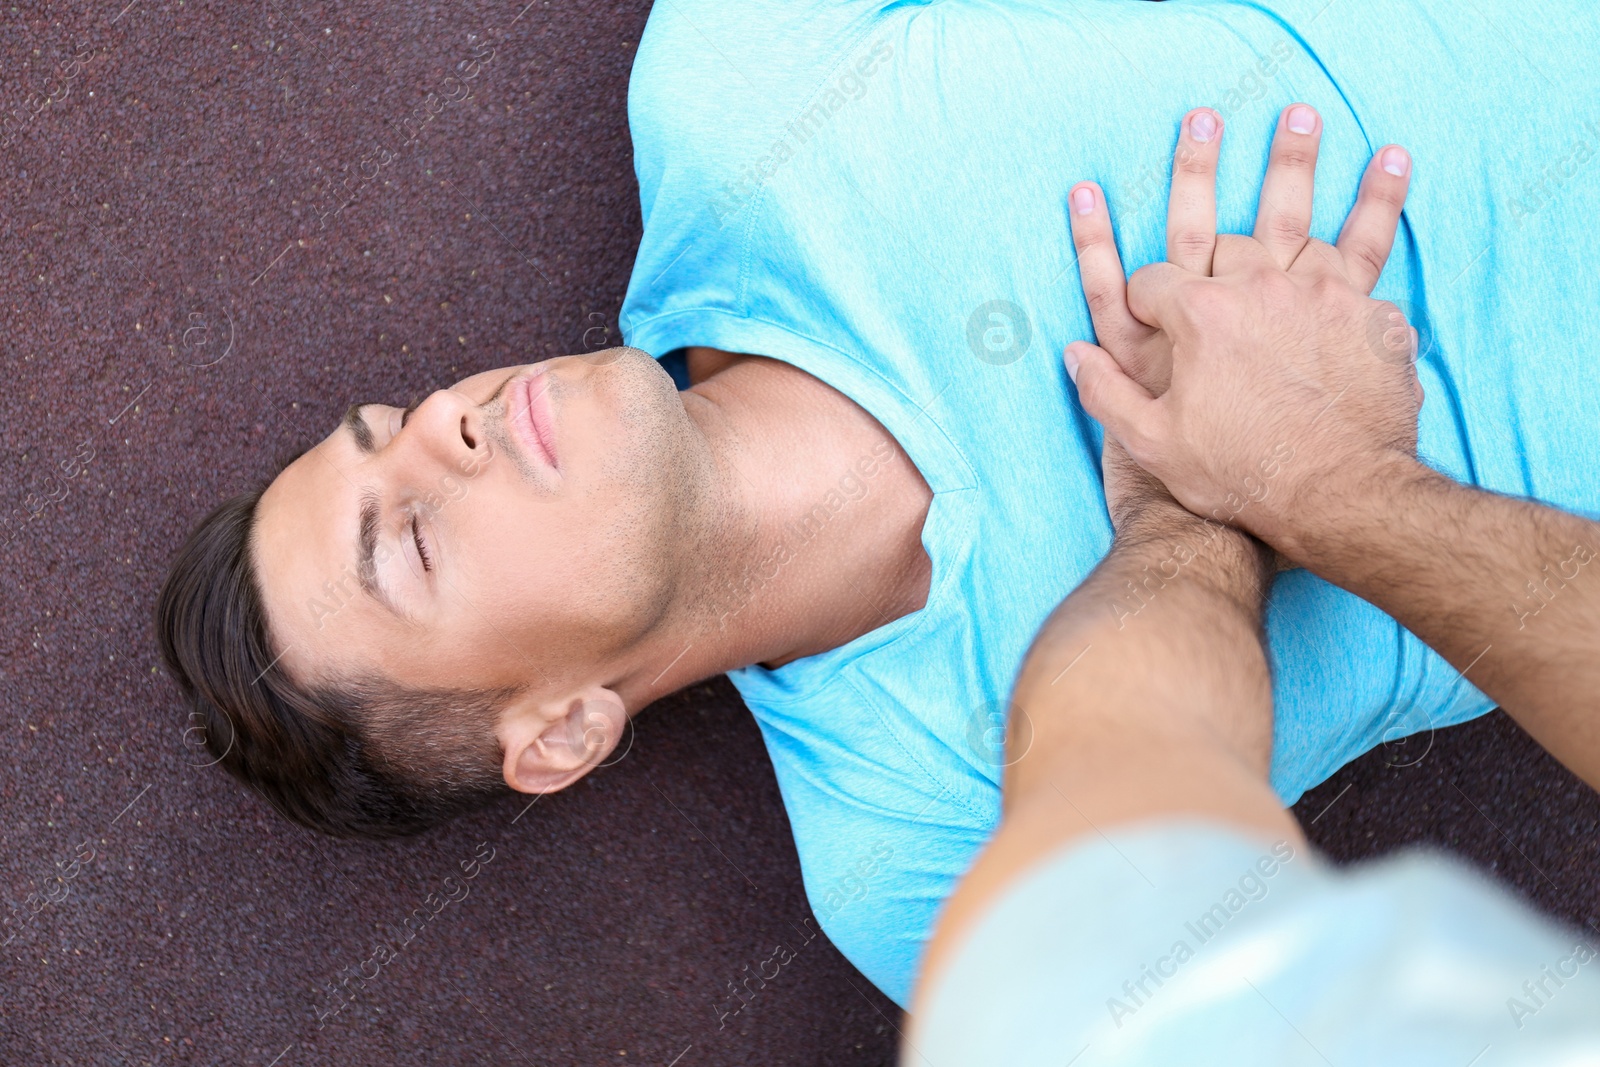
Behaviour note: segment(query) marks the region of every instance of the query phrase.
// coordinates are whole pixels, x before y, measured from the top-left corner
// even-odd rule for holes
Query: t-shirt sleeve
[[[875,813],[856,805],[841,805],[833,818],[815,820],[840,836],[831,845],[810,847],[806,875],[808,898],[821,927],[835,947],[876,986],[899,1005],[907,1008],[922,955],[941,907],[981,843],[982,833],[964,819],[948,824],[925,813]]]
[[[861,730],[838,738],[785,730],[770,712],[758,717],[793,829],[809,903],[826,936],[863,975],[899,1005],[907,1006],[925,943],[943,903],[984,841],[997,813],[979,807],[988,798],[966,783],[951,777],[943,790],[922,779],[914,763],[885,750],[893,740],[863,738],[861,734],[884,731],[865,713]]]
[[[1600,967],[1592,934],[1560,930],[1456,862],[1416,852],[1338,872],[1289,843],[1252,840],[1214,825],[1189,822],[1143,826],[1072,844],[1011,886],[973,930],[928,998],[916,1048],[907,1047],[902,1063],[933,1067],[1185,1064],[1539,1064],[1600,1062]]]

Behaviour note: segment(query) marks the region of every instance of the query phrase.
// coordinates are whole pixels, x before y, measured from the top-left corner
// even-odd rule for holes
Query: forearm
[[[1396,457],[1348,486],[1333,487],[1338,507],[1312,509],[1316,517],[1274,541],[1279,550],[1301,565],[1383,609],[1442,655],[1564,763],[1592,785],[1600,787],[1600,568],[1600,525],[1556,509],[1463,486],[1411,459]]]
[[[1271,839],[1301,840],[1298,828],[1267,783],[1272,721],[1270,679],[1260,634],[1263,591],[1271,575],[1266,552],[1250,537],[1188,515],[1148,514],[1123,529],[1108,556],[1047,620],[1026,659],[1012,701],[1003,825],[947,903],[925,960],[920,988],[926,988],[961,937],[994,898],[1035,862],[1072,841],[1142,819],[1190,816],[1209,819]]]
[[[1133,738],[1139,751],[1159,752],[1216,752],[1264,781],[1270,756],[1272,727],[1270,677],[1260,635],[1263,596],[1271,575],[1267,553],[1255,539],[1213,523],[1196,520],[1171,504],[1171,511],[1143,515],[1138,522],[1125,524],[1106,559],[1058,608],[1041,630],[1023,665],[1015,692],[1013,717],[1026,716],[1028,728],[1011,730],[1012,753],[1005,784],[1007,803],[1042,789],[1044,781],[1066,774],[1081,783],[1096,779],[1096,768],[1112,771],[1096,804],[1108,819],[1114,810],[1146,807],[1166,792],[1163,775],[1124,754],[1113,760],[1100,759],[1100,749],[1122,748],[1117,738]]]

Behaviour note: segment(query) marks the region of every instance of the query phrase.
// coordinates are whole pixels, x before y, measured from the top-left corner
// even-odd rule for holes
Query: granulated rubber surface
[[[332,841],[289,826],[204,762],[152,644],[151,606],[171,552],[211,505],[271,474],[278,459],[327,433],[352,399],[402,402],[475,371],[618,343],[617,315],[640,225],[625,114],[627,74],[648,10],[644,0],[604,3],[114,0],[108,4],[7,4],[0,46],[0,306],[6,379],[0,390],[0,579],[6,623],[0,641],[0,1062],[7,1064],[421,1064],[880,1065],[892,1062],[900,1014],[812,930],[783,807],[756,729],[725,679],[694,687],[643,713],[627,756],[572,789],[529,806],[514,797],[417,839],[379,844]],[[1428,840],[1473,858],[1546,908],[1580,923],[1596,916],[1600,804],[1500,716],[1371,754],[1299,805],[1316,841],[1341,860]],[[419,907],[430,916],[392,956],[375,951]],[[796,954],[771,977],[778,944]]]

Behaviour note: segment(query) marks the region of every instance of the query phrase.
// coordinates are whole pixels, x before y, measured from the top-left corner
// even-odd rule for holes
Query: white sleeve
[[[1413,852],[1339,873],[1289,843],[1256,841],[1207,823],[1149,825],[1075,843],[1042,863],[1003,894],[964,942],[927,1001],[917,1049],[905,1048],[904,1067],[1208,1065],[1471,1065],[1600,1064],[1600,936],[1560,930],[1453,860]]]

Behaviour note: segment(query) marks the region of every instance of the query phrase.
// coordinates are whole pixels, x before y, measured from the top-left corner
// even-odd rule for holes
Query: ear
[[[620,697],[610,689],[594,686],[555,701],[524,698],[505,710],[497,730],[504,757],[504,780],[516,791],[537,794],[555,792],[565,788],[605,761],[618,745],[628,724],[628,713]]]

